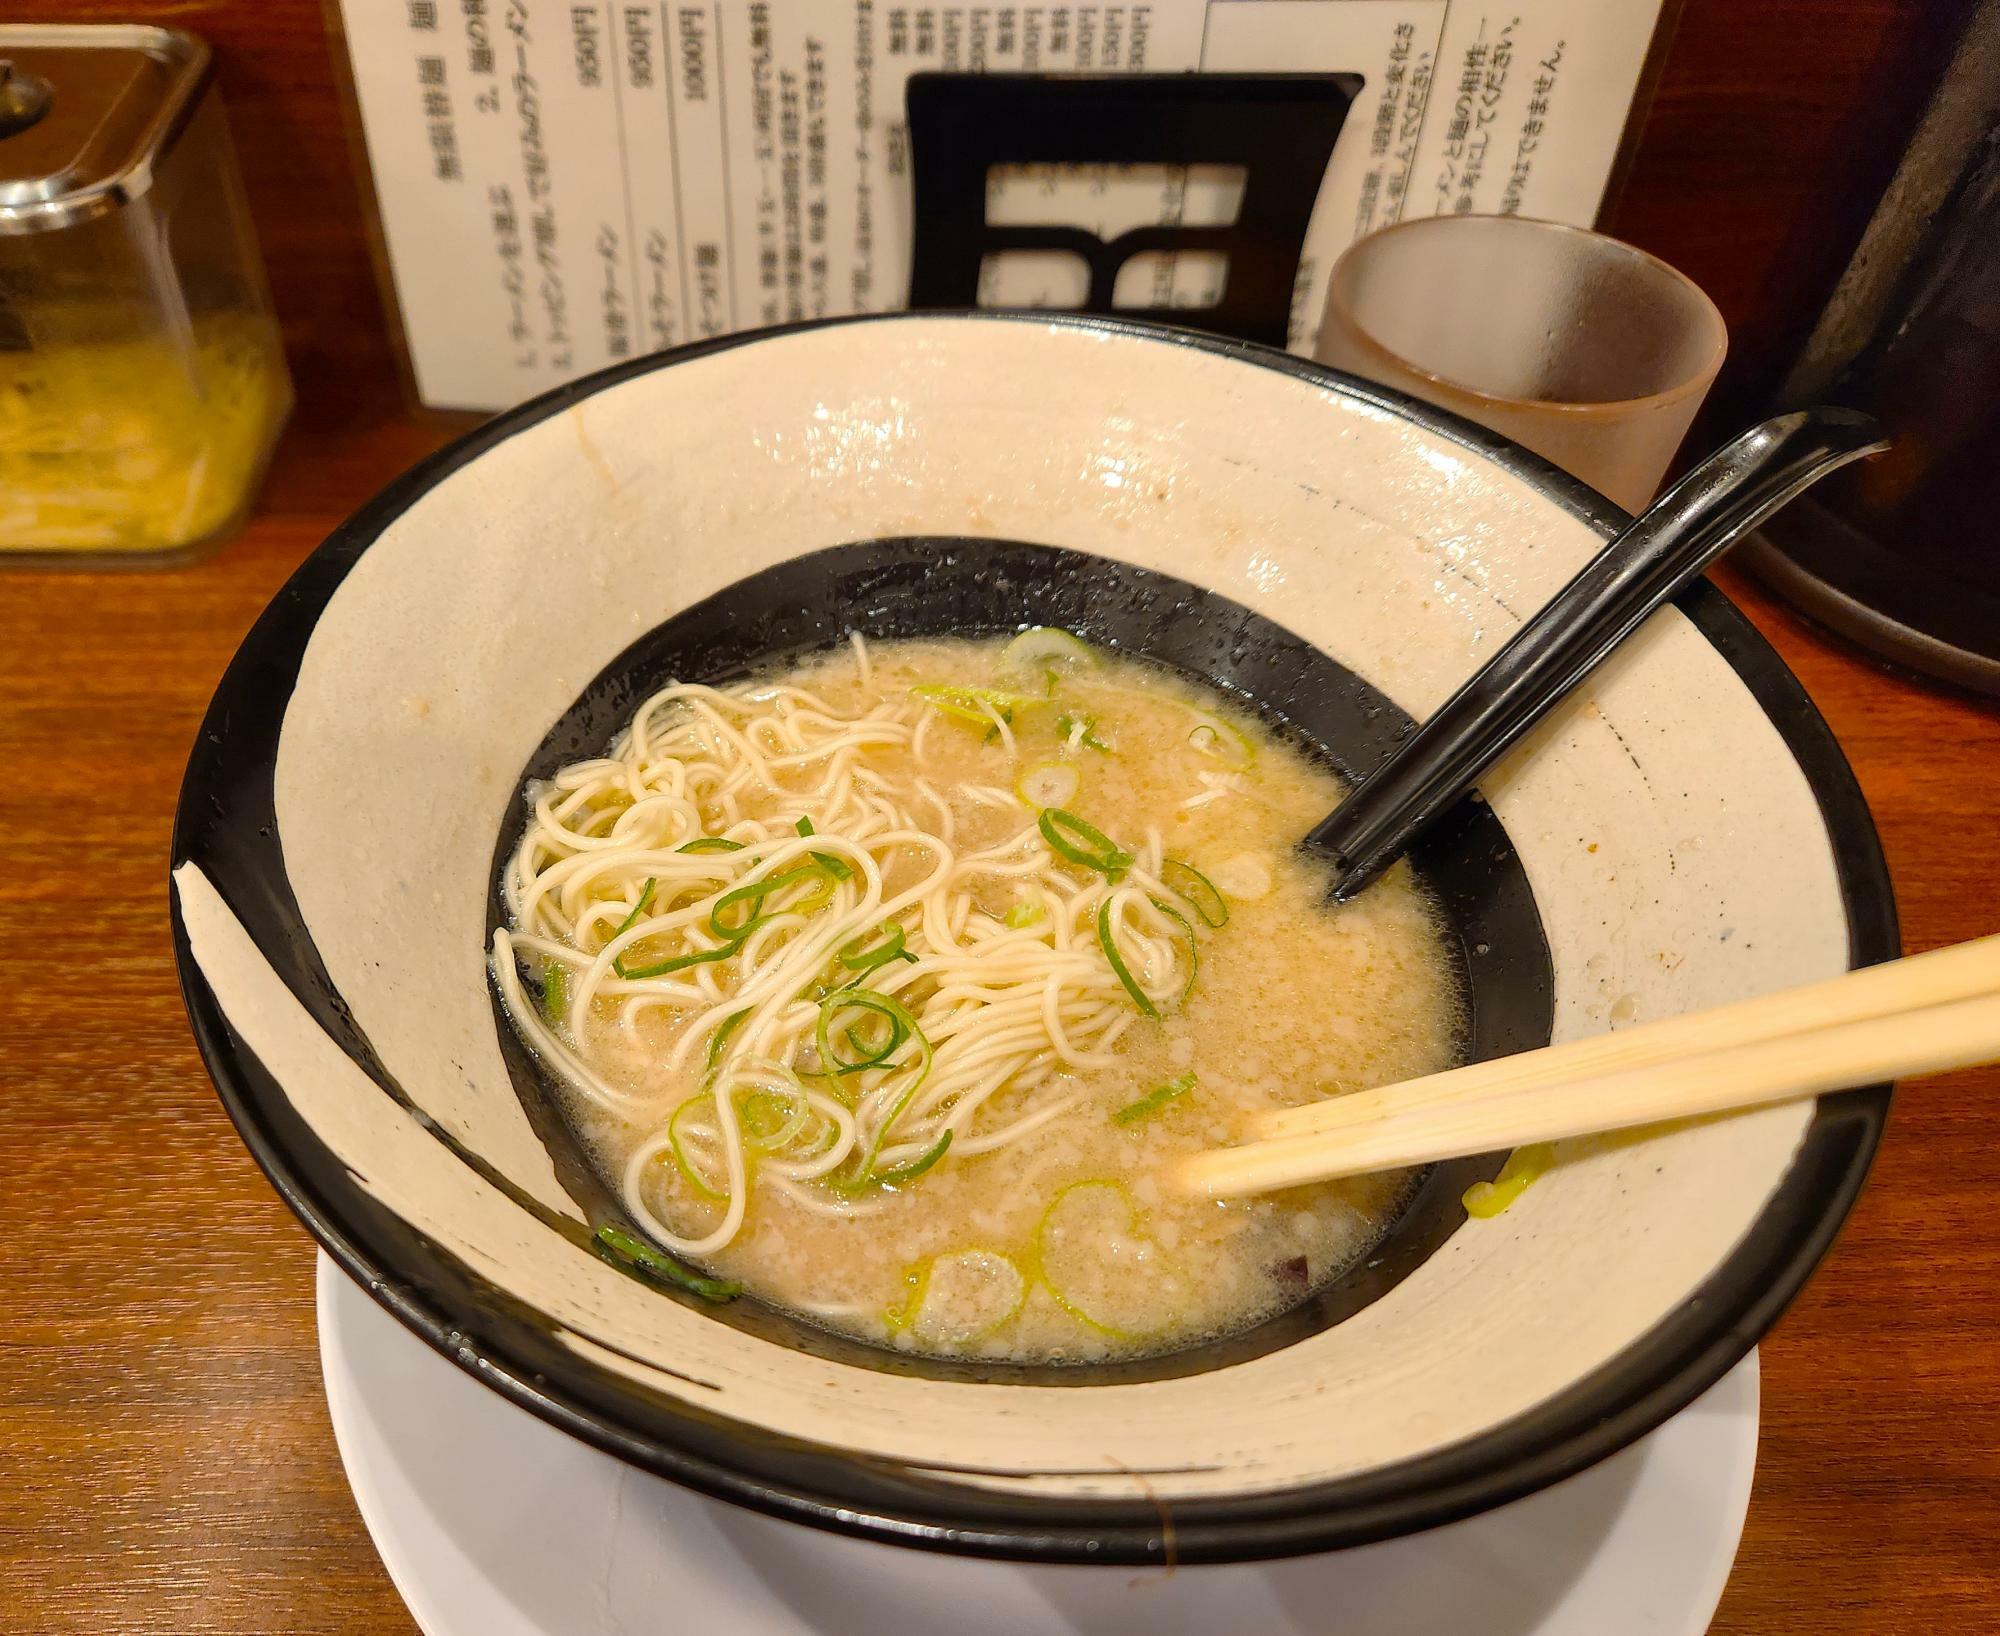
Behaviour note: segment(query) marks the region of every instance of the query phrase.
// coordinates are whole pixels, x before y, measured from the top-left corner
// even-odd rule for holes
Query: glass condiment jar
[[[246,512],[293,396],[206,45],[184,32],[141,26],[0,25],[0,561],[155,562],[185,555],[228,535]]]

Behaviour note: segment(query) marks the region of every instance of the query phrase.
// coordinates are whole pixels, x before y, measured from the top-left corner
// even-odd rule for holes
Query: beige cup
[[[1547,458],[1632,512],[1650,501],[1726,353],[1727,329],[1713,302],[1691,281],[1658,259],[1620,241],[1566,225],[1510,216],[1447,215],[1400,223],[1356,242],[1335,262],[1316,355],[1322,362],[1410,394],[1488,427]]]

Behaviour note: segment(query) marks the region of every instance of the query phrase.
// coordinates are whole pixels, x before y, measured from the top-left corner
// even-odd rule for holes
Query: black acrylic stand
[[[1089,293],[1079,310],[1186,324],[1249,341],[1284,346],[1304,240],[1336,140],[1363,79],[1358,75],[1113,75],[959,74],[926,72],[908,80],[907,103],[914,175],[915,231],[910,306],[920,308],[976,306],[983,260],[1007,251],[1054,250],[1078,255],[1089,269]],[[990,224],[985,217],[989,175],[997,166],[1099,163],[1240,166],[1246,181],[1237,217],[1226,225],[1140,227],[1107,241],[1072,225]],[[1130,257],[1145,252],[1218,252],[1228,260],[1219,302],[1203,307],[1113,306],[1118,270]]]

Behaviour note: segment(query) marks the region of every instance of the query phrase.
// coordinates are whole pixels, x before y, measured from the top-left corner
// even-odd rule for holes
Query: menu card
[[[1443,212],[1506,212],[1587,224],[1595,217],[1638,86],[1661,0],[1171,0],[1121,4],[890,3],[886,0],[338,0],[395,294],[420,397],[433,406],[496,409],[600,366],[684,342],[790,320],[899,308],[908,296],[914,236],[906,81],[917,72],[1070,74],[1350,74],[1360,79],[1303,233],[1287,338],[1295,351],[1310,349],[1333,259],[1356,237],[1399,220]],[[1226,221],[1245,184],[1229,167],[1096,163],[997,165],[989,174],[986,221],[1073,226],[1107,241],[1130,228]],[[1228,272],[1213,253],[1156,251],[1119,271],[1116,304],[1175,308],[1196,324]],[[1077,306],[1083,292],[1074,257],[1013,253],[982,264],[975,299],[984,305]]]

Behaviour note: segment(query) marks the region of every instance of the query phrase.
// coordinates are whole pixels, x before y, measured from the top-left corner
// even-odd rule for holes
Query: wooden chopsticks
[[[1178,1165],[1174,1181],[1188,1191],[1233,1196],[1574,1136],[1754,1107],[1905,1075],[1942,1071],[2000,1058],[2000,935],[1733,1004],[1267,1115],[1251,1143],[1194,1155]]]

